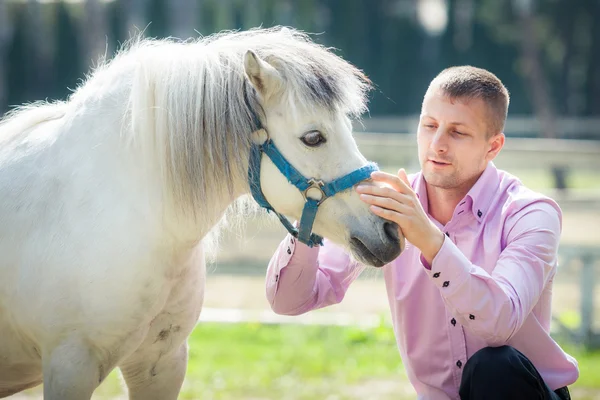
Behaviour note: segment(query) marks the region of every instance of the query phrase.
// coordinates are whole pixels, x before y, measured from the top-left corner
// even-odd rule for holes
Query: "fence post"
[[[593,322],[594,292],[594,258],[590,252],[584,251],[581,255],[582,266],[581,275],[581,320],[580,333],[583,344],[587,348],[591,348],[594,342]]]

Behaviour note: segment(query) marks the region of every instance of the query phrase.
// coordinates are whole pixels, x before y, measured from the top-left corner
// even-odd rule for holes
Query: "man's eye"
[[[326,142],[326,140],[323,136],[321,132],[316,130],[314,131],[310,131],[304,134],[301,138],[302,142],[307,146],[312,147],[316,147]]]
[[[463,135],[465,134],[459,131],[455,130],[454,132],[457,134],[462,136]]]

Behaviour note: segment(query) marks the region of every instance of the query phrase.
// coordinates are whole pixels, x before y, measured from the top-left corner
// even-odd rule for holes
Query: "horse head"
[[[289,231],[301,241],[311,246],[322,243],[322,237],[347,248],[357,260],[367,265],[380,267],[397,257],[404,246],[404,239],[396,224],[374,215],[353,189],[357,183],[374,184],[369,178],[371,172],[378,167],[368,162],[359,150],[352,134],[351,116],[364,112],[365,93],[371,83],[358,69],[330,52],[309,42],[305,53],[292,52],[264,57],[251,49],[244,55],[244,66],[247,79],[252,88],[256,126],[249,176],[252,193],[259,204],[276,214]],[[285,215],[299,221],[299,228],[289,223]],[[289,35],[298,34],[289,30]]]

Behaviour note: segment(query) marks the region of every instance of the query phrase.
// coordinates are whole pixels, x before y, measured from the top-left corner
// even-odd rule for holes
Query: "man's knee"
[[[512,360],[519,357],[519,352],[512,347],[505,345],[498,347],[486,347],[479,350],[468,359],[464,369],[463,374],[475,374],[482,375],[496,374],[500,371],[510,366]]]
[[[548,398],[548,389],[534,365],[528,360],[526,356],[513,347],[506,346],[486,347],[476,352],[465,364],[459,392],[462,399],[468,400],[479,399],[519,399]]]

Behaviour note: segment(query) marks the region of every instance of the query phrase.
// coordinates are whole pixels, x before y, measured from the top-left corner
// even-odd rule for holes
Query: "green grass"
[[[208,397],[223,399],[256,398],[280,399],[284,398],[305,399],[325,398],[327,394],[340,394],[340,388],[357,384],[362,380],[398,377],[405,380],[402,367],[391,330],[384,328],[364,330],[336,327],[330,327],[246,324],[236,325],[202,324],[196,328],[190,342],[191,361],[182,398],[190,399],[197,398],[200,391],[208,391]]]
[[[369,329],[330,326],[326,327],[315,326],[201,323],[196,328],[190,338],[190,358],[185,382],[179,399],[232,400],[284,399],[295,400],[354,400],[367,398],[371,400],[396,400],[415,399],[414,392],[408,381],[402,365],[391,328],[385,326]],[[600,400],[600,351],[589,352],[567,345],[564,349],[578,360],[580,369],[580,379],[571,388],[575,398],[582,400]],[[94,399],[113,399],[123,394],[117,371],[113,371],[95,393]],[[32,395],[41,393],[40,387],[27,392]]]
[[[383,326],[372,329],[331,327],[246,324],[227,325],[217,324],[200,324],[193,333],[190,344],[191,361],[182,398],[190,399],[197,398],[202,391],[208,391],[214,398],[225,399],[245,398],[294,399],[307,399],[326,398],[328,394],[338,394],[340,399],[350,396],[346,388],[360,386],[362,382],[387,380],[408,383],[396,346],[392,330]],[[574,386],[574,390],[600,391],[600,352],[587,352],[568,345],[564,348],[578,360],[581,371],[580,379]]]

